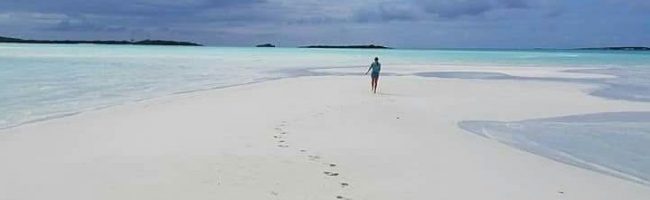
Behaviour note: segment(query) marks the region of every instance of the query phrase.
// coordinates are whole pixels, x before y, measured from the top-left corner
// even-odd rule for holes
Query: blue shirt
[[[373,74],[379,74],[379,73],[381,69],[381,64],[378,62],[373,62],[370,67],[372,71]]]

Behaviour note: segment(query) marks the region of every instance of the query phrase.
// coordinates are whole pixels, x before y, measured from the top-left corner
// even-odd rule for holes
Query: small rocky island
[[[0,43],[18,43],[41,44],[102,44],[125,45],[156,45],[179,46],[203,46],[200,44],[190,42],[178,41],[156,40],[127,41],[100,40],[28,40],[15,38],[5,37],[0,37]]]
[[[276,46],[270,43],[264,43],[266,44],[261,44],[255,46],[257,47],[276,47]]]
[[[392,48],[378,45],[371,44],[369,45],[319,45],[303,46],[299,47],[302,48],[330,48],[357,49],[390,49]]]
[[[596,48],[579,48],[576,50],[613,50],[630,51],[650,51],[650,47],[598,47]]]

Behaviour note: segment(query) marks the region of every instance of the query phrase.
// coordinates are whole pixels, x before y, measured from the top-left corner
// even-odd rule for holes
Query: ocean
[[[384,67],[412,65],[451,65],[537,67],[562,67],[585,68],[584,72],[616,75],[615,79],[589,80],[595,84],[601,85],[601,89],[590,93],[595,96],[630,101],[650,102],[650,52],[579,50],[534,50],[412,49],[327,49],[279,48],[211,47],[105,45],[6,44],[5,44],[0,43],[0,129],[7,129],[25,124],[152,98],[181,93],[219,88],[302,75],[291,71],[337,67],[366,67],[374,57],[379,57]],[[613,115],[603,114],[598,123],[584,120],[580,117],[561,118],[561,124],[554,119],[533,119],[515,122],[471,121],[461,122],[460,126],[469,131],[542,156],[646,184],[650,181],[650,157],[646,156],[650,151],[650,124],[643,121],[633,120],[640,116],[645,120],[650,114]],[[513,135],[522,135],[523,140],[511,141]],[[513,123],[525,128],[508,129]],[[608,154],[596,149],[607,148]],[[592,129],[585,129],[585,123],[589,124]],[[573,81],[552,79],[547,81]],[[518,78],[505,76],[497,76],[501,78]],[[488,78],[492,76],[473,76]]]

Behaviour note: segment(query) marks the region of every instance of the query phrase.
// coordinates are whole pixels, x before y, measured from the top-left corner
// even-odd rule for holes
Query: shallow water
[[[637,101],[650,101],[650,52],[526,50],[386,50],[271,48],[192,47],[129,46],[109,45],[60,45],[0,44],[0,130],[31,122],[66,116],[85,111],[146,99],[179,93],[217,88],[294,76],[325,75],[329,73],[316,73],[309,70],[336,67],[356,67],[367,66],[375,56],[380,57],[384,67],[416,65],[462,65],[485,66],[548,67],[586,67],[580,72],[611,74],[618,78],[605,79],[525,78],[496,73],[454,72],[412,74],[427,77],[476,79],[501,79],[587,82],[602,86],[591,94],[599,97]],[[483,121],[461,122],[461,127],[473,132],[543,156],[646,184],[650,178],[649,149],[650,113],[624,113],[620,114],[604,114],[512,122],[497,122]],[[393,71],[399,72],[398,67],[391,67]]]
[[[413,74],[418,76],[444,78],[471,79],[498,80],[524,80],[547,81],[586,83],[594,84],[600,86],[594,91],[590,92],[590,95],[611,99],[650,102],[650,70],[647,68],[606,68],[602,69],[568,70],[572,72],[591,73],[612,75],[616,78],[568,78],[546,77],[524,77],[514,76],[502,73],[488,72],[425,72]]]
[[[618,113],[599,113],[558,117],[554,118],[536,119],[510,122],[490,121],[466,121],[458,123],[460,127],[473,133],[549,158],[577,166],[597,171],[650,186],[650,144],[650,112],[620,112]]]
[[[463,50],[389,50],[270,48],[202,47],[178,47],[105,45],[0,44],[0,129],[31,122],[129,102],[183,92],[216,88],[293,76],[306,75],[290,71],[328,67],[365,66],[377,55],[385,66],[418,64],[441,65],[477,65],[572,67],[603,67],[605,71],[593,71],[597,73],[608,73],[635,77],[611,83],[604,93],[617,95],[629,99],[646,100],[650,99],[646,89],[650,75],[650,53],[601,51]]]

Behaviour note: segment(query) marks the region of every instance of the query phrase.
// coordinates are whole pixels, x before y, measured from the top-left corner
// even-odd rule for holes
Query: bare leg
[[[375,78],[374,88],[375,94],[378,86],[378,81],[379,77],[377,77],[378,78]]]
[[[372,87],[373,93],[376,93],[377,83],[378,77],[373,77],[372,80]]]

